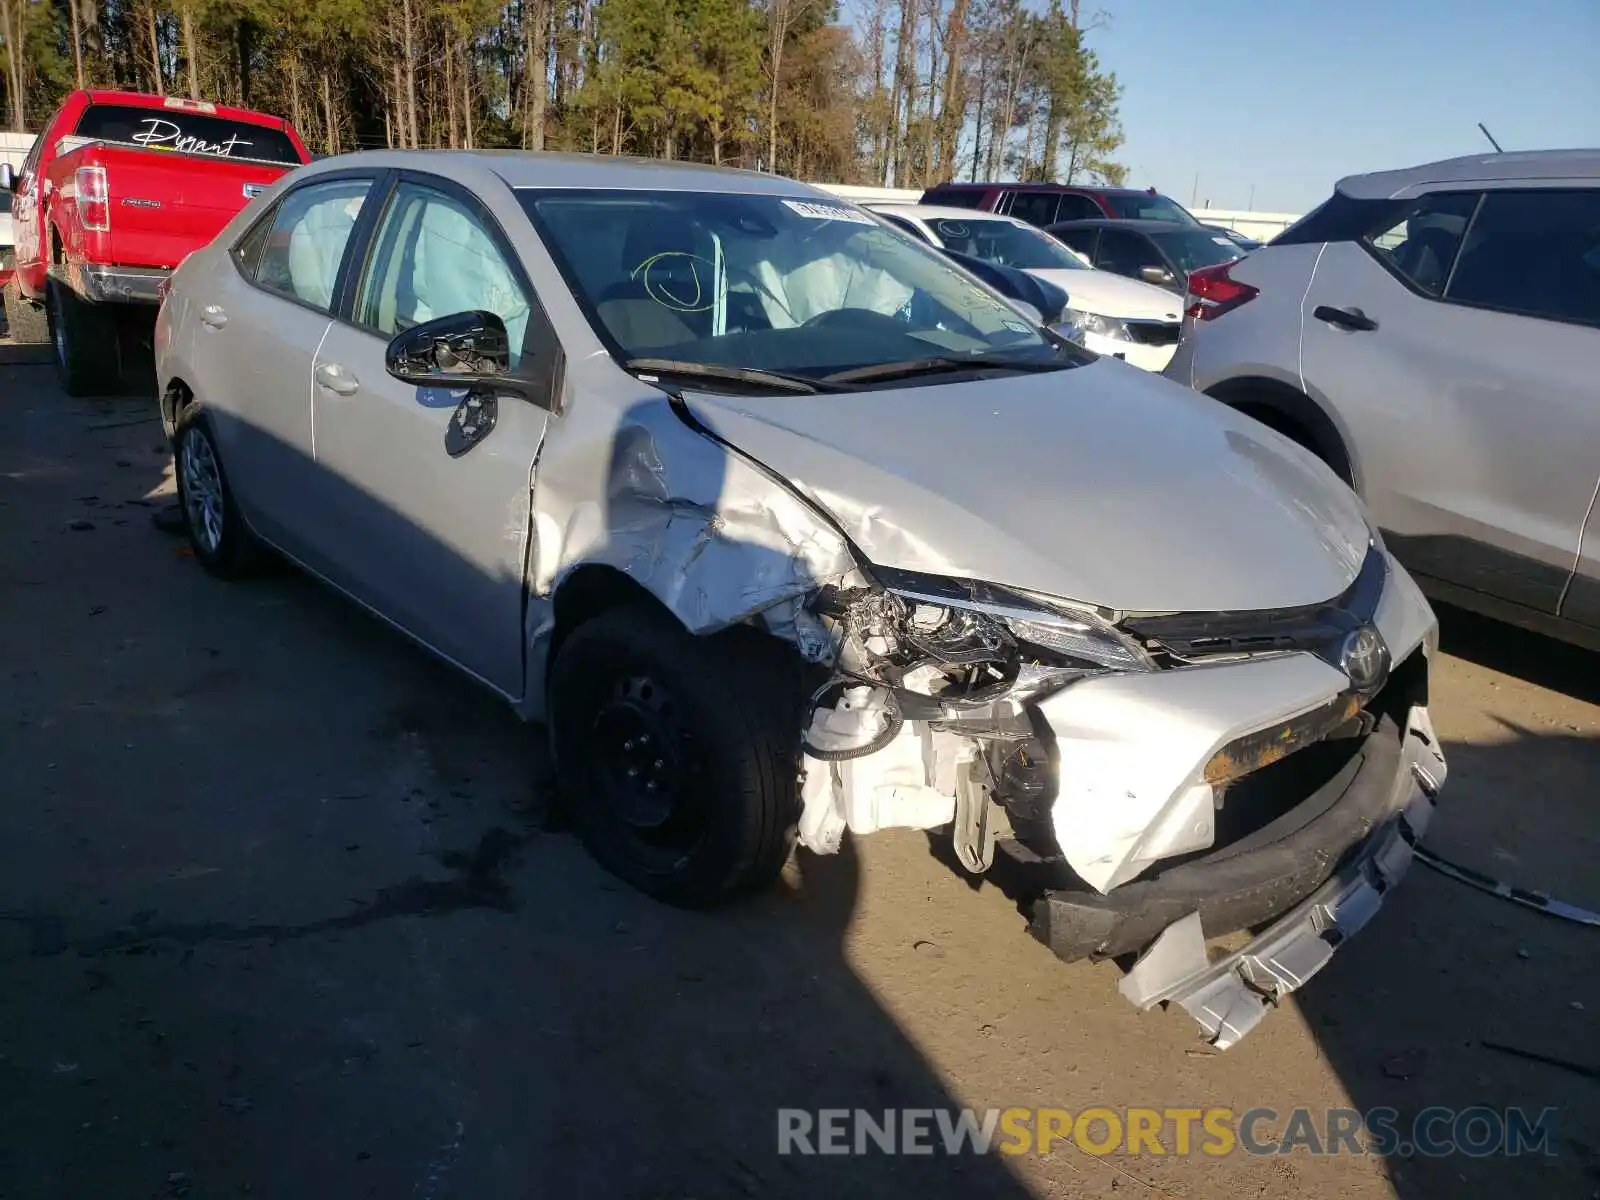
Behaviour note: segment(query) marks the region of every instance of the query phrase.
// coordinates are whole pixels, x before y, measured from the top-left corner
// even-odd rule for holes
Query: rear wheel
[[[5,287],[3,294],[4,311],[10,339],[18,344],[46,344],[50,339],[46,312],[22,296],[19,281],[14,277]]]
[[[178,415],[174,440],[174,462],[179,502],[193,554],[208,571],[222,578],[233,579],[254,574],[262,563],[262,547],[245,523],[229,486],[216,445],[201,408],[191,404]]]
[[[707,907],[769,883],[782,869],[799,809],[799,687],[790,688],[792,651],[745,629],[712,638],[694,637],[666,614],[642,606],[608,611],[577,628],[561,645],[550,679],[550,727],[557,769],[573,821],[592,855],[613,874],[662,901],[685,907]]]
[[[120,380],[119,330],[113,313],[99,306],[88,304],[56,279],[50,279],[47,286],[47,304],[50,336],[54,346],[56,367],[62,387],[71,396],[92,396],[114,391]]]

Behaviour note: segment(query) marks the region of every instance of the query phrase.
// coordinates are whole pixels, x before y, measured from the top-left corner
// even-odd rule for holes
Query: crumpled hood
[[[689,392],[685,400],[698,421],[782,477],[833,515],[871,562],[910,570],[974,578],[1131,612],[1243,610],[1317,603],[1338,596],[1356,576],[1370,536],[1357,498],[1316,458],[1254,421],[1160,377],[1103,360],[1060,372],[842,394],[736,397]]]
[[[1069,307],[1096,314],[1120,318],[1177,321],[1181,319],[1182,298],[1163,288],[1100,270],[1036,269],[1028,273],[1064,289],[1069,295]]]

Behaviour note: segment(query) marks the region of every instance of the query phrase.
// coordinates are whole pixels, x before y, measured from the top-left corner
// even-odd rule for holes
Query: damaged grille
[[[1374,618],[1388,572],[1384,552],[1371,545],[1355,580],[1338,598],[1324,603],[1279,609],[1182,614],[1129,618],[1121,626],[1143,644],[1160,666],[1173,667],[1211,659],[1299,651],[1309,652],[1338,668],[1338,647],[1346,635]]]

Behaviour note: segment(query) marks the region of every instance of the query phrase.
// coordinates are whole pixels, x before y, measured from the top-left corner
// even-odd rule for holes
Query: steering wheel
[[[825,329],[837,326],[847,326],[860,332],[865,325],[869,333],[872,327],[901,334],[905,333],[905,324],[897,317],[870,309],[855,307],[850,307],[825,311],[814,315],[801,324],[800,328],[815,329]]]
[[[716,263],[704,256],[684,251],[666,251],[648,257],[634,267],[628,276],[643,286],[648,297],[657,304],[674,311],[690,313],[707,311],[712,307],[711,284],[702,282],[701,270],[707,271],[706,280],[715,280]],[[658,264],[678,265],[688,263],[694,284],[694,296],[690,298],[674,294],[674,286],[652,280],[651,276]],[[770,299],[780,311],[788,314],[788,305],[767,287],[753,271],[729,264],[724,260],[722,269],[727,277],[745,280],[758,292]]]

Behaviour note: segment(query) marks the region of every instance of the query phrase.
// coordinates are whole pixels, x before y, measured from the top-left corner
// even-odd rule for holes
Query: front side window
[[[1159,194],[1138,193],[1108,194],[1105,199],[1119,219],[1143,219],[1169,221],[1189,225],[1199,225],[1198,220],[1174,200]]]
[[[1051,235],[1092,261],[1095,252],[1098,235],[1100,231],[1097,226],[1052,230]]]
[[[1018,192],[1013,194],[1012,202],[1008,210],[1008,215],[1040,227],[1054,223],[1057,219],[1056,214],[1060,195],[1052,192]]]
[[[1488,191],[1468,229],[1445,293],[1446,300],[1600,327],[1600,189],[1558,191]]]
[[[621,360],[664,358],[710,367],[782,372],[810,379],[938,357],[1036,358],[1055,367],[1079,362],[938,253],[890,230],[873,217],[842,203],[814,198],[661,191],[523,190],[518,195],[591,322]]]
[[[991,219],[931,218],[927,223],[945,248],[987,261],[1023,270],[1050,269],[1084,269],[1083,263],[1051,237],[1033,228],[1020,226],[1010,221]]]
[[[330,313],[340,265],[371,183],[371,179],[337,179],[298,187],[282,199],[271,222],[265,245],[259,250],[254,282],[260,287]]]
[[[1380,213],[1380,224],[1363,239],[1368,248],[1387,266],[1427,295],[1437,297],[1442,294],[1470,219],[1478,203],[1478,193],[1452,193],[1427,196],[1412,206],[1404,217],[1396,219],[1389,213]]]
[[[1101,234],[1096,263],[1099,268],[1114,273],[1137,279],[1144,267],[1161,268],[1166,267],[1153,245],[1144,236],[1124,230],[1107,228]]]
[[[286,133],[274,127],[179,109],[94,104],[85,109],[74,132],[81,137],[163,151],[212,157],[222,157],[297,165],[303,160]]]
[[[521,356],[531,311],[531,297],[480,214],[452,195],[407,182],[398,186],[378,229],[368,274],[356,305],[357,321],[382,335],[391,336],[426,321],[467,311],[483,310],[495,313],[506,325],[513,370]]]

